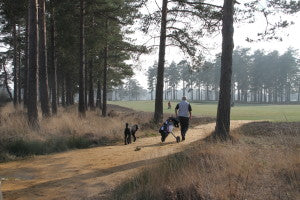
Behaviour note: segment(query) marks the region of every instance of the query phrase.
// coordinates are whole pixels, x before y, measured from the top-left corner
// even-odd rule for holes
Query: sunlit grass
[[[298,175],[299,167],[299,150],[297,149],[299,137],[299,123],[286,123],[254,122],[243,126],[231,132],[234,139],[229,142],[210,142],[209,139],[202,141],[198,141],[190,145],[184,151],[164,157],[158,164],[147,166],[138,174],[121,183],[112,193],[110,199],[118,200],[141,199],[145,200],[198,199],[223,200],[236,199],[253,199],[257,200],[274,199],[299,199],[299,179]]]
[[[300,121],[300,105],[272,105],[264,104],[260,105],[242,104],[235,104],[231,111],[231,119],[236,120],[259,120],[282,121]],[[154,112],[154,101],[111,101],[110,104],[114,104],[130,108],[141,111]],[[217,103],[191,103],[193,111],[193,115],[198,116],[210,116],[215,117],[217,112]],[[167,109],[167,102],[164,102],[164,113],[174,113],[174,108],[178,102],[171,102],[172,106],[172,109]]]

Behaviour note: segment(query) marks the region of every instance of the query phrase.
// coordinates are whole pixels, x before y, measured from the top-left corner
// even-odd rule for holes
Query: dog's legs
[[[131,134],[129,134],[128,137],[128,144],[131,144]]]
[[[136,138],[135,133],[132,133],[134,143],[136,140]]]

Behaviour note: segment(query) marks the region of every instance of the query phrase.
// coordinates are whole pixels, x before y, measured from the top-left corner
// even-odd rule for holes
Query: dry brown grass
[[[108,105],[108,117],[103,118],[99,109],[92,111],[87,111],[85,119],[79,117],[76,105],[65,108],[59,108],[58,115],[47,118],[43,118],[40,113],[39,118],[39,129],[31,129],[27,122],[26,110],[22,108],[15,109],[12,104],[8,104],[1,108],[0,119],[0,162],[15,159],[9,155],[23,156],[35,154],[46,154],[60,151],[64,151],[70,148],[84,148],[92,146],[107,145],[123,141],[123,133],[126,122],[131,125],[138,124],[140,129],[137,133],[137,137],[154,136],[158,135],[157,131],[159,127],[152,122],[153,113],[139,112],[126,108],[115,105]],[[191,124],[207,123],[213,120],[213,118],[194,118]],[[166,114],[165,118],[169,117]]]
[[[298,199],[300,194],[300,157],[299,146],[300,136],[298,132],[300,123],[284,124],[289,131],[284,132],[275,125],[271,123],[264,122],[261,124],[254,124],[256,126],[260,126],[260,129],[256,129],[255,134],[249,136],[248,132],[253,132],[253,124],[250,124],[246,125],[240,129],[232,132],[233,138],[238,138],[235,143],[230,142],[220,143],[207,142],[203,141],[197,142],[184,152],[168,157],[160,164],[144,170],[141,174],[122,184],[114,192],[112,199],[163,199],[167,200],[186,199],[220,199],[224,200],[235,199],[253,199],[258,200],[273,199]],[[260,132],[268,134],[258,134]]]
[[[85,118],[79,118],[76,105],[66,108],[59,108],[58,115],[47,118],[43,118],[40,113],[39,118],[39,129],[31,129],[28,124],[25,110],[22,108],[15,109],[12,104],[8,104],[1,108],[0,119],[0,162],[15,159],[15,157],[10,155],[20,155],[24,156],[34,154],[42,154],[51,153],[57,151],[64,151],[71,147],[72,148],[85,148],[89,146],[107,145],[123,140],[123,133],[126,121],[129,125],[139,124],[140,128],[137,134],[137,137],[141,137],[155,134],[154,131],[149,129],[149,121],[151,121],[152,113],[136,112],[132,110],[115,106],[108,106],[108,113],[109,117],[103,118],[99,110],[91,111],[87,111]],[[11,143],[14,147],[8,147]],[[48,147],[42,147],[46,145]]]
[[[106,137],[112,139],[119,139],[123,138],[123,132],[126,122],[131,125],[138,124],[140,129],[138,136],[142,136],[144,135],[143,131],[149,132],[149,129],[154,129],[155,134],[156,134],[158,127],[151,122],[153,115],[152,113],[143,112],[139,112],[126,108],[114,105],[108,105],[108,117],[102,118],[99,110],[93,111],[87,111],[86,118],[78,118],[77,106],[73,106],[66,108],[59,108],[58,115],[48,118],[43,118],[40,113],[39,118],[39,122],[40,126],[38,130],[33,130],[28,126],[27,121],[26,113],[23,108],[15,109],[12,104],[8,104],[1,108],[0,119],[0,141],[3,140],[21,138],[27,140],[45,140],[53,137],[83,136],[87,134],[94,137]],[[194,118],[191,124],[207,123],[213,121],[213,118]],[[169,116],[166,114],[165,119]]]
[[[87,111],[86,118],[79,118],[76,105],[66,109],[60,108],[57,116],[46,118],[39,116],[39,122],[40,126],[38,130],[33,130],[28,126],[25,111],[22,109],[14,109],[13,104],[9,104],[2,108],[1,107],[0,122],[0,140],[12,140],[17,138],[21,138],[27,140],[45,140],[49,138],[57,137],[82,136],[87,135],[99,138],[100,137],[106,137],[112,139],[116,139],[123,138],[123,130],[127,121],[130,125],[137,124],[142,124],[145,122],[149,122],[152,117],[150,113],[138,112],[138,113],[128,109],[129,110],[112,111],[113,108],[109,107],[108,114],[115,113],[113,117],[109,117],[105,118],[101,117],[99,110],[93,111]],[[143,125],[141,127],[143,131]]]

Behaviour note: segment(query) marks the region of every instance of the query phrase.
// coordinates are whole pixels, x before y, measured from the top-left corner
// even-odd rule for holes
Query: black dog
[[[125,139],[124,137],[125,141],[125,145],[132,143],[131,142],[131,132],[128,126],[128,123],[126,123],[126,126],[124,132]]]
[[[135,134],[139,128],[138,125],[134,125],[132,126],[130,131],[132,136],[133,136],[133,141],[135,142],[136,141],[136,137]]]

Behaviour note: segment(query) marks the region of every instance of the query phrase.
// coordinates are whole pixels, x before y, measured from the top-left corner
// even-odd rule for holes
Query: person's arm
[[[189,113],[189,117],[191,120],[192,116],[192,109],[190,103],[189,105],[189,109],[188,107]]]
[[[178,114],[179,104],[177,104],[175,108],[175,114],[177,118]]]

